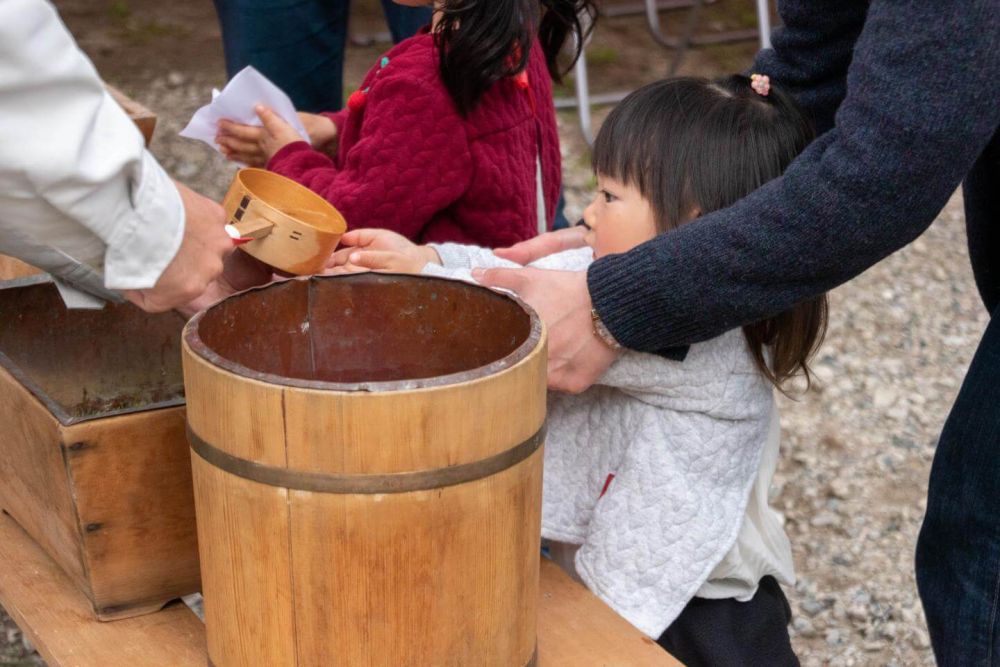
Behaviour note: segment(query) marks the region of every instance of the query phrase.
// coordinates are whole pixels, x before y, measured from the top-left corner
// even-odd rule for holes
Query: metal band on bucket
[[[313,492],[347,494],[372,494],[399,493],[435,489],[474,481],[503,471],[526,459],[544,443],[546,427],[544,423],[538,431],[522,443],[488,458],[468,463],[436,469],[409,472],[365,475],[322,473],[275,467],[236,457],[207,442],[197,435],[188,422],[187,434],[191,449],[208,463],[228,473],[266,485]]]

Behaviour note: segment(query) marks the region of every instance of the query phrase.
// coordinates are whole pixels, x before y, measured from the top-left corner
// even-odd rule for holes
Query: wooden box
[[[96,616],[104,621],[156,611],[173,598],[199,590],[200,581],[189,452],[185,432],[180,340],[184,319],[172,312],[151,316],[128,304],[110,304],[102,310],[67,310],[46,275],[0,283],[0,451],[0,506],[26,530],[89,598]]]
[[[40,270],[16,258],[0,254],[0,281],[4,281],[40,274]]]

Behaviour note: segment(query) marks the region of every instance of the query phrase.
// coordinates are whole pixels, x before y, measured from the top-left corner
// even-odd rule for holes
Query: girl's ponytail
[[[475,108],[484,93],[497,81],[521,72],[527,65],[530,49],[537,29],[544,50],[549,71],[557,81],[560,77],[557,58],[562,45],[571,33],[579,36],[573,62],[579,56],[583,42],[596,16],[593,0],[541,0],[545,10],[540,17],[539,0],[445,0],[435,32],[443,81],[460,113],[466,116]]]
[[[538,32],[540,41],[544,50],[549,73],[556,82],[561,81],[562,74],[570,68],[581,55],[584,43],[591,31],[597,17],[597,8],[592,0],[540,0],[545,9]],[[577,37],[573,49],[573,55],[565,71],[559,69],[558,56],[567,38],[572,34]]]
[[[826,331],[828,302],[824,295],[799,304],[767,320],[744,326],[743,331],[756,366],[764,376],[780,389],[785,381],[801,371],[809,386],[811,379],[808,363],[821,344]],[[766,351],[770,352],[770,360],[767,359]]]

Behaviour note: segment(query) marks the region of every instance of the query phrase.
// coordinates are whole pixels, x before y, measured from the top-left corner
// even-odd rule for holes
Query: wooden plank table
[[[105,667],[123,665],[131,667],[204,667],[207,663],[204,625],[184,604],[176,601],[157,613],[106,623],[95,621],[88,602],[68,578],[10,517],[0,512],[0,602],[51,667]],[[542,559],[538,635],[540,667],[678,667],[679,663],[548,560]]]

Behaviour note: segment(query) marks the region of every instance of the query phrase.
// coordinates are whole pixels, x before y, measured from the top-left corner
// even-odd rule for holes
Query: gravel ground
[[[974,286],[968,262],[961,199],[957,194],[922,238],[831,294],[831,329],[815,366],[818,379],[815,389],[798,402],[783,400],[784,454],[777,478],[777,506],[785,513],[800,578],[793,593],[795,644],[806,665],[903,665],[934,664],[913,575],[913,550],[926,504],[927,479],[938,436],[988,319]]]
[[[925,505],[926,484],[937,435],[987,321],[973,284],[967,258],[961,200],[956,194],[929,230],[918,241],[831,294],[831,328],[815,365],[817,379],[812,391],[793,400],[783,399],[784,452],[776,479],[775,505],[785,514],[800,580],[788,595],[794,611],[793,643],[804,665],[913,665],[934,664],[913,577],[913,549]],[[221,77],[173,72],[122,87],[161,116],[153,149],[171,173],[209,195],[221,199],[234,169],[207,148],[175,135]],[[586,153],[570,116],[562,117],[569,216],[578,215],[590,195],[591,180]],[[0,666],[45,664],[22,643],[20,633],[5,614],[0,613]]]

